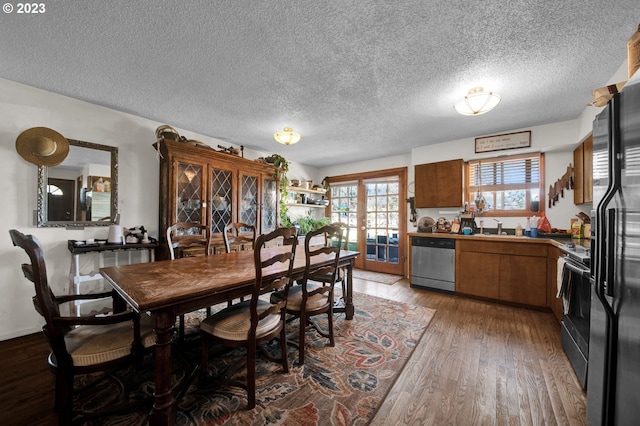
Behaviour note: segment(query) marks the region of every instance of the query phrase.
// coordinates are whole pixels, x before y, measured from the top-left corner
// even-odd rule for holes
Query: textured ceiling
[[[198,1],[65,0],[46,2],[46,13],[39,15],[0,14],[0,77],[136,115],[220,139],[224,145],[242,145],[259,151],[278,153],[293,161],[316,167],[407,153],[414,147],[577,118],[591,99],[591,90],[604,85],[626,60],[626,42],[640,22],[637,0],[578,0],[392,1],[299,0],[281,1]],[[476,85],[499,93],[503,100],[494,111],[478,117],[459,116],[451,104]],[[303,134],[301,142],[288,148],[273,142],[272,134],[288,125]]]

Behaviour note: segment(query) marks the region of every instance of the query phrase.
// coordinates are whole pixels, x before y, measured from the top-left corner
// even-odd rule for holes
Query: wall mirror
[[[118,148],[94,143],[68,139],[70,146],[68,157],[60,164],[54,167],[38,166],[37,207],[37,227],[68,227],[107,226],[118,222]]]

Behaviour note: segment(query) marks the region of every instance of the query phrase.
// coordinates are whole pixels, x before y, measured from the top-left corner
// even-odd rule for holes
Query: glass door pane
[[[216,169],[211,169],[211,208],[210,206],[211,215],[210,221],[211,225],[211,234],[223,233],[225,225],[232,221],[233,192],[232,189],[232,172],[228,170]]]
[[[257,223],[258,195],[258,176],[242,175],[241,180],[240,217],[239,215],[240,222],[255,226],[260,229]]]
[[[348,233],[349,241],[349,250],[357,251],[358,227],[358,185],[356,181],[351,183],[343,183],[331,185],[331,222],[339,222],[347,224],[349,229]]]
[[[277,206],[278,197],[277,186],[277,181],[273,178],[265,178],[263,181],[263,191],[262,214],[262,226],[261,233],[271,232],[276,229]]]
[[[378,180],[369,180],[364,182],[366,190],[366,250],[365,261],[366,269],[377,270],[381,272],[402,273],[399,251],[400,204],[399,183],[396,177]]]
[[[177,171],[176,198],[176,222],[190,222],[203,223],[202,210],[202,201],[203,181],[202,179],[203,169],[202,165],[183,163],[178,163]]]

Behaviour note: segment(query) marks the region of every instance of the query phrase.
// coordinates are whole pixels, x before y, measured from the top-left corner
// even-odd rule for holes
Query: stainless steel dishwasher
[[[423,287],[454,293],[455,289],[455,239],[422,237],[412,237],[411,287]]]

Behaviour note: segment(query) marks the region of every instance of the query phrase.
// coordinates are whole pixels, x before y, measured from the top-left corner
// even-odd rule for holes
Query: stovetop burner
[[[570,258],[587,266],[590,266],[591,249],[579,246],[574,243],[568,243],[560,247],[560,250],[567,254]]]

